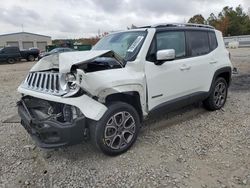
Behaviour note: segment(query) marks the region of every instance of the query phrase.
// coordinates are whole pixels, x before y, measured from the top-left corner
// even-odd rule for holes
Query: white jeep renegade
[[[89,137],[95,146],[107,155],[117,155],[126,151],[132,146],[136,139],[144,118],[155,112],[163,113],[203,100],[204,107],[210,110],[218,110],[226,103],[227,93],[231,78],[232,67],[229,56],[229,52],[225,48],[221,32],[207,25],[185,24],[159,24],[121,32],[113,33],[100,40],[91,51],[62,53],[45,57],[35,64],[18,90],[22,94],[22,98],[18,103],[18,111],[21,118],[21,123],[34,139],[40,147],[47,148],[56,147],[78,143]]]

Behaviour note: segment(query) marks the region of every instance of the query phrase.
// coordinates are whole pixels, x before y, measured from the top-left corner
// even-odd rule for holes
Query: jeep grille
[[[60,75],[59,73],[49,72],[32,72],[30,73],[29,73],[23,84],[24,87],[28,89],[37,91],[45,93],[49,93],[55,95],[61,95],[67,93],[61,89],[60,84]]]

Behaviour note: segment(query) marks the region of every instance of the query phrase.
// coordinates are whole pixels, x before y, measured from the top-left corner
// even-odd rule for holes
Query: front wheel
[[[205,108],[212,111],[221,109],[224,105],[226,101],[227,97],[228,89],[228,85],[225,79],[221,77],[217,78],[214,84],[213,84],[211,92],[208,98],[204,101],[203,102]]]
[[[139,116],[136,110],[130,105],[126,103],[120,102],[116,102],[109,105],[109,106],[107,111],[101,119],[90,126],[91,135],[92,142],[105,154],[114,156],[126,152],[134,143],[137,137],[140,127],[140,123]]]

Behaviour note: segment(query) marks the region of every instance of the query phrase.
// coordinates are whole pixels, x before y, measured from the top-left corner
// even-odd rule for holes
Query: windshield
[[[133,61],[136,57],[142,45],[146,35],[146,31],[132,31],[130,32],[126,32],[111,34],[101,39],[92,49],[93,50],[111,50],[118,54],[121,57],[126,61]]]

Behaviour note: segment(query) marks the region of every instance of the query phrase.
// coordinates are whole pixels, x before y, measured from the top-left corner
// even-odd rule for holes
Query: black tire
[[[35,59],[34,55],[29,55],[27,59],[29,61],[34,61]]]
[[[203,102],[204,107],[208,110],[213,111],[221,109],[224,105],[226,101],[228,92],[228,85],[225,79],[221,77],[220,77],[216,79],[212,86],[212,88],[209,97],[205,100]]]
[[[139,116],[136,110],[130,105],[126,103],[120,102],[116,102],[111,104],[110,104],[107,111],[99,121],[95,122],[90,125],[90,136],[93,144],[105,154],[107,155],[114,156],[121,154],[125,152],[133,145],[137,138],[139,132],[140,126],[140,121]],[[129,127],[128,124],[132,124]]]
[[[7,63],[12,64],[16,63],[15,62],[15,59],[13,58],[8,58],[7,61]]]

